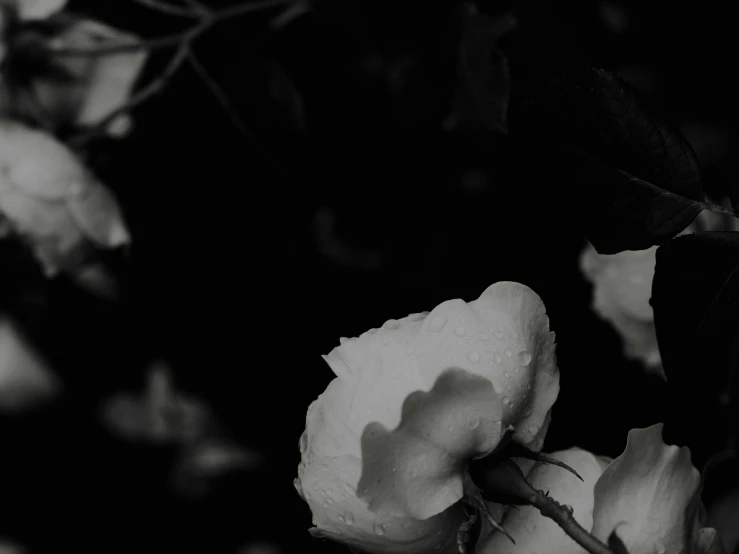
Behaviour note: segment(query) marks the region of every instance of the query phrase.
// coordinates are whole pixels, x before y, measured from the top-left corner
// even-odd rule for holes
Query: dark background
[[[255,539],[275,543],[282,552],[344,552],[344,548],[310,538],[311,514],[293,488],[306,409],[334,376],[320,357],[337,345],[339,336],[355,336],[390,319],[425,310],[453,297],[472,301],[491,283],[508,279],[529,285],[543,298],[557,339],[562,388],[545,448],[550,451],[575,445],[612,457],[622,452],[628,430],[663,420],[666,386],[623,357],[616,331],[589,311],[590,287],[579,273],[577,258],[585,243],[576,213],[556,213],[522,188],[522,174],[542,188],[567,187],[566,178],[536,167],[538,153],[519,148],[503,135],[481,130],[443,130],[457,86],[458,13],[453,2],[321,0],[316,10],[279,31],[264,31],[274,11],[224,23],[195,42],[196,53],[234,105],[249,133],[240,133],[200,78],[185,65],[165,92],[134,111],[136,128],[124,141],[93,144],[90,165],[119,196],[133,235],[132,261],[122,269],[125,287],[122,302],[111,304],[90,298],[62,279],[46,284],[29,258],[15,245],[2,245],[1,307],[18,319],[63,379],[66,394],[42,411],[0,417],[3,446],[0,456],[0,534],[26,544],[35,552],[232,552]],[[733,19],[727,3],[478,2],[480,10],[494,15],[515,8],[519,27],[498,42],[510,62],[513,96],[534,92],[547,75],[585,64],[615,70],[640,89],[660,112],[685,127],[704,164],[707,188],[719,190],[728,180],[722,164],[737,122]],[[120,443],[101,426],[97,413],[101,398],[122,388],[141,389],[147,364],[157,356],[171,361],[179,387],[208,401],[231,434],[267,456],[262,468],[225,476],[205,499],[190,502],[172,493],[167,477],[175,453],[169,448]],[[146,37],[163,35],[181,28],[185,22],[155,14],[129,2],[79,2],[71,6]],[[171,51],[152,56],[143,80],[159,72]]]

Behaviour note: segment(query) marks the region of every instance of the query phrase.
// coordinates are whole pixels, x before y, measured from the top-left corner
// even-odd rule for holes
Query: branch
[[[236,110],[231,103],[227,95],[216,81],[210,76],[205,68],[196,57],[193,51],[188,51],[187,58],[194,70],[203,81],[229,117],[229,119],[243,136],[253,143],[254,138],[249,131],[239,116]]]
[[[199,21],[184,31],[170,35],[128,43],[87,48],[62,47],[56,48],[50,47],[51,55],[62,57],[92,57],[117,54],[141,50],[153,50],[175,45],[182,41],[191,41],[218,23],[230,19],[279,6],[289,3],[289,0],[261,0],[263,1],[239,4],[213,12],[202,12]]]
[[[610,548],[592,535],[580,525],[573,516],[572,508],[566,505],[562,505],[541,491],[536,490],[529,498],[530,503],[540,511],[542,515],[554,521],[575,541],[586,550],[592,554],[615,554]]]
[[[180,17],[193,18],[199,18],[203,12],[200,10],[197,11],[193,9],[185,8],[178,6],[159,0],[132,0],[135,2],[146,8],[166,14]]]
[[[130,100],[123,106],[112,111],[99,122],[90,130],[72,138],[68,142],[74,148],[80,148],[84,146],[91,140],[105,134],[107,126],[118,117],[125,114],[153,96],[163,91],[167,84],[179,69],[187,58],[190,48],[190,40],[181,42],[177,50],[160,75],[146,86],[132,96]]]

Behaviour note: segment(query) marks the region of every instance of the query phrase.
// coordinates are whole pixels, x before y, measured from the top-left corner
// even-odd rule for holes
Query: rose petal
[[[690,460],[690,453],[687,447],[668,446],[662,442],[662,423],[643,429],[630,430],[625,451],[607,467],[595,487],[595,500],[593,534],[604,542],[618,525],[618,534],[631,554],[653,554],[656,550],[662,554],[677,554],[685,548],[686,510],[700,484],[700,475]]]
[[[17,0],[15,1],[18,18],[22,21],[45,19],[62,10],[67,3],[67,0]]]
[[[347,438],[332,433],[333,419],[327,411],[331,394],[337,391],[335,379],[325,393],[311,405],[308,411],[305,432],[301,438],[301,460],[295,485],[299,493],[309,505],[313,516],[314,527],[310,532],[317,537],[328,538],[356,547],[369,554],[426,554],[430,552],[441,552],[445,554],[456,554],[456,529],[465,518],[463,510],[457,504],[436,516],[423,521],[408,517],[399,517],[386,514],[374,514],[367,507],[366,502],[358,498],[355,486],[359,481],[362,469],[360,457],[342,452],[342,442]]]
[[[582,476],[583,481],[564,469],[551,465],[537,463],[528,474],[528,480],[535,488],[549,492],[550,496],[559,502],[572,507],[575,520],[587,530],[592,526],[594,501],[593,489],[602,472],[601,462],[592,454],[577,447],[553,453],[554,457],[575,469]],[[476,551],[480,554],[573,554],[582,553],[586,551],[576,543],[553,521],[543,516],[536,508],[529,506],[522,506],[517,510],[508,510],[502,524],[517,542],[514,546],[502,533],[496,532],[487,537],[482,537]]]
[[[67,204],[70,214],[84,236],[102,248],[115,248],[130,243],[130,236],[119,205],[113,193],[103,186],[89,186],[80,194],[67,197]]]
[[[72,194],[78,193],[83,190],[90,179],[90,174],[70,149],[50,135],[15,122],[4,120],[0,122],[0,166],[2,173],[0,180],[0,190],[11,186],[29,197],[47,200],[61,200]]]
[[[148,56],[145,48],[105,56],[73,57],[60,58],[58,62],[68,74],[73,76],[73,81],[61,83],[57,80],[45,77],[38,77],[33,82],[33,93],[48,115],[58,124],[95,125],[126,104]],[[57,48],[98,48],[134,44],[139,41],[138,37],[93,20],[78,20],[53,39],[53,46]],[[120,133],[120,128],[111,128],[114,133]]]
[[[34,349],[15,322],[6,316],[0,315],[0,411],[16,412],[26,410],[44,403],[60,392],[61,385],[58,379],[46,362]]]
[[[429,392],[418,391],[408,396],[404,404],[401,422],[393,432],[378,423],[369,424],[362,435],[362,450],[363,472],[358,485],[359,497],[368,501],[370,511],[403,516],[408,515],[418,519],[426,519],[440,513],[463,497],[463,461],[495,447],[501,437],[502,423],[502,404],[490,381],[463,370],[451,369],[443,373]]]
[[[641,360],[648,370],[662,374],[661,360],[658,348],[652,307],[649,303],[656,260],[656,246],[640,251],[626,251],[613,255],[600,255],[589,242],[580,256],[580,268],[584,275],[593,285],[593,296],[592,309],[600,318],[610,322],[623,338],[624,353],[628,358]]]
[[[78,112],[77,123],[81,125],[94,125],[127,102],[136,81],[148,57],[148,52],[144,49],[124,53],[94,58],[87,77],[85,98]],[[95,21],[83,20],[68,30],[69,34],[87,35],[98,47],[139,43],[138,37]]]

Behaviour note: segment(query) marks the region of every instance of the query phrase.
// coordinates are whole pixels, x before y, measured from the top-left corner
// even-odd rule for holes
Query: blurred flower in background
[[[0,538],[0,554],[26,554],[27,550],[16,543]]]
[[[100,261],[98,254],[101,250],[113,249],[130,244],[130,235],[116,197],[81,162],[69,148],[49,134],[10,120],[0,120],[0,221],[5,234],[18,236],[31,250],[48,279],[64,272],[89,291],[104,296],[117,295],[117,281]]]
[[[62,129],[90,127],[105,122],[107,134],[115,136],[124,136],[131,127],[130,117],[122,112],[108,120],[126,104],[148,56],[145,48],[133,48],[139,41],[138,37],[93,20],[83,18],[62,10],[67,1],[53,0],[4,0],[0,5],[4,9],[2,20],[4,43],[1,54],[3,78],[0,82],[0,113],[39,125],[52,133]],[[118,51],[103,54],[87,55],[71,52],[75,50],[111,49],[118,47]]]
[[[0,314],[0,411],[12,413],[28,410],[41,405],[57,396],[61,391],[61,382],[40,354],[33,347],[15,321],[7,315]]]
[[[261,454],[240,445],[223,435],[210,408],[202,401],[177,391],[173,383],[172,371],[166,363],[157,360],[148,370],[146,387],[142,395],[121,392],[103,401],[101,408],[101,418],[108,429],[124,441],[165,446],[175,446],[179,448],[179,454],[172,470],[172,485],[178,493],[187,496],[200,496],[208,493],[214,481],[221,476],[233,471],[258,469],[264,461]]]
[[[593,286],[592,309],[600,317],[611,324],[622,338],[625,357],[640,361],[646,370],[665,377],[658,347],[652,307],[649,303],[655,270],[657,245],[644,250],[632,251],[628,250],[612,255],[599,254],[592,245],[588,242],[580,257],[580,268],[584,276]],[[704,210],[681,234],[708,231],[728,230],[739,231],[739,219],[732,216]],[[725,207],[731,208],[728,197],[719,202]]]

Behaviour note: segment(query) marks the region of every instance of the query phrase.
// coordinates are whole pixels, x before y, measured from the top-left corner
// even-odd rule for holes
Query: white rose
[[[662,423],[644,429],[634,429],[629,432],[625,451],[613,462],[575,447],[552,455],[575,469],[583,477],[583,481],[558,467],[538,464],[528,473],[528,480],[537,489],[548,491],[554,500],[572,507],[574,520],[604,543],[614,530],[631,554],[722,554],[721,539],[714,528],[704,527],[705,517],[700,504],[700,474],[691,462],[689,449],[665,444],[662,439]],[[480,554],[586,554],[585,550],[573,541],[557,524],[543,516],[536,508],[524,506],[517,510],[508,510],[502,524],[517,542],[515,546],[498,531],[482,539],[476,551]]]
[[[399,553],[456,552],[456,530],[465,517],[459,501],[463,496],[463,474],[466,461],[493,451],[507,429],[514,429],[513,440],[533,450],[540,450],[559,389],[554,340],[542,301],[530,288],[514,282],[499,282],[489,287],[478,300],[468,303],[458,299],[444,302],[429,313],[413,314],[399,320],[392,320],[353,339],[342,339],[342,344],[324,358],[337,376],[307,411],[306,429],[300,441],[302,457],[295,485],[313,512],[314,534],[346,543],[367,552]]]

